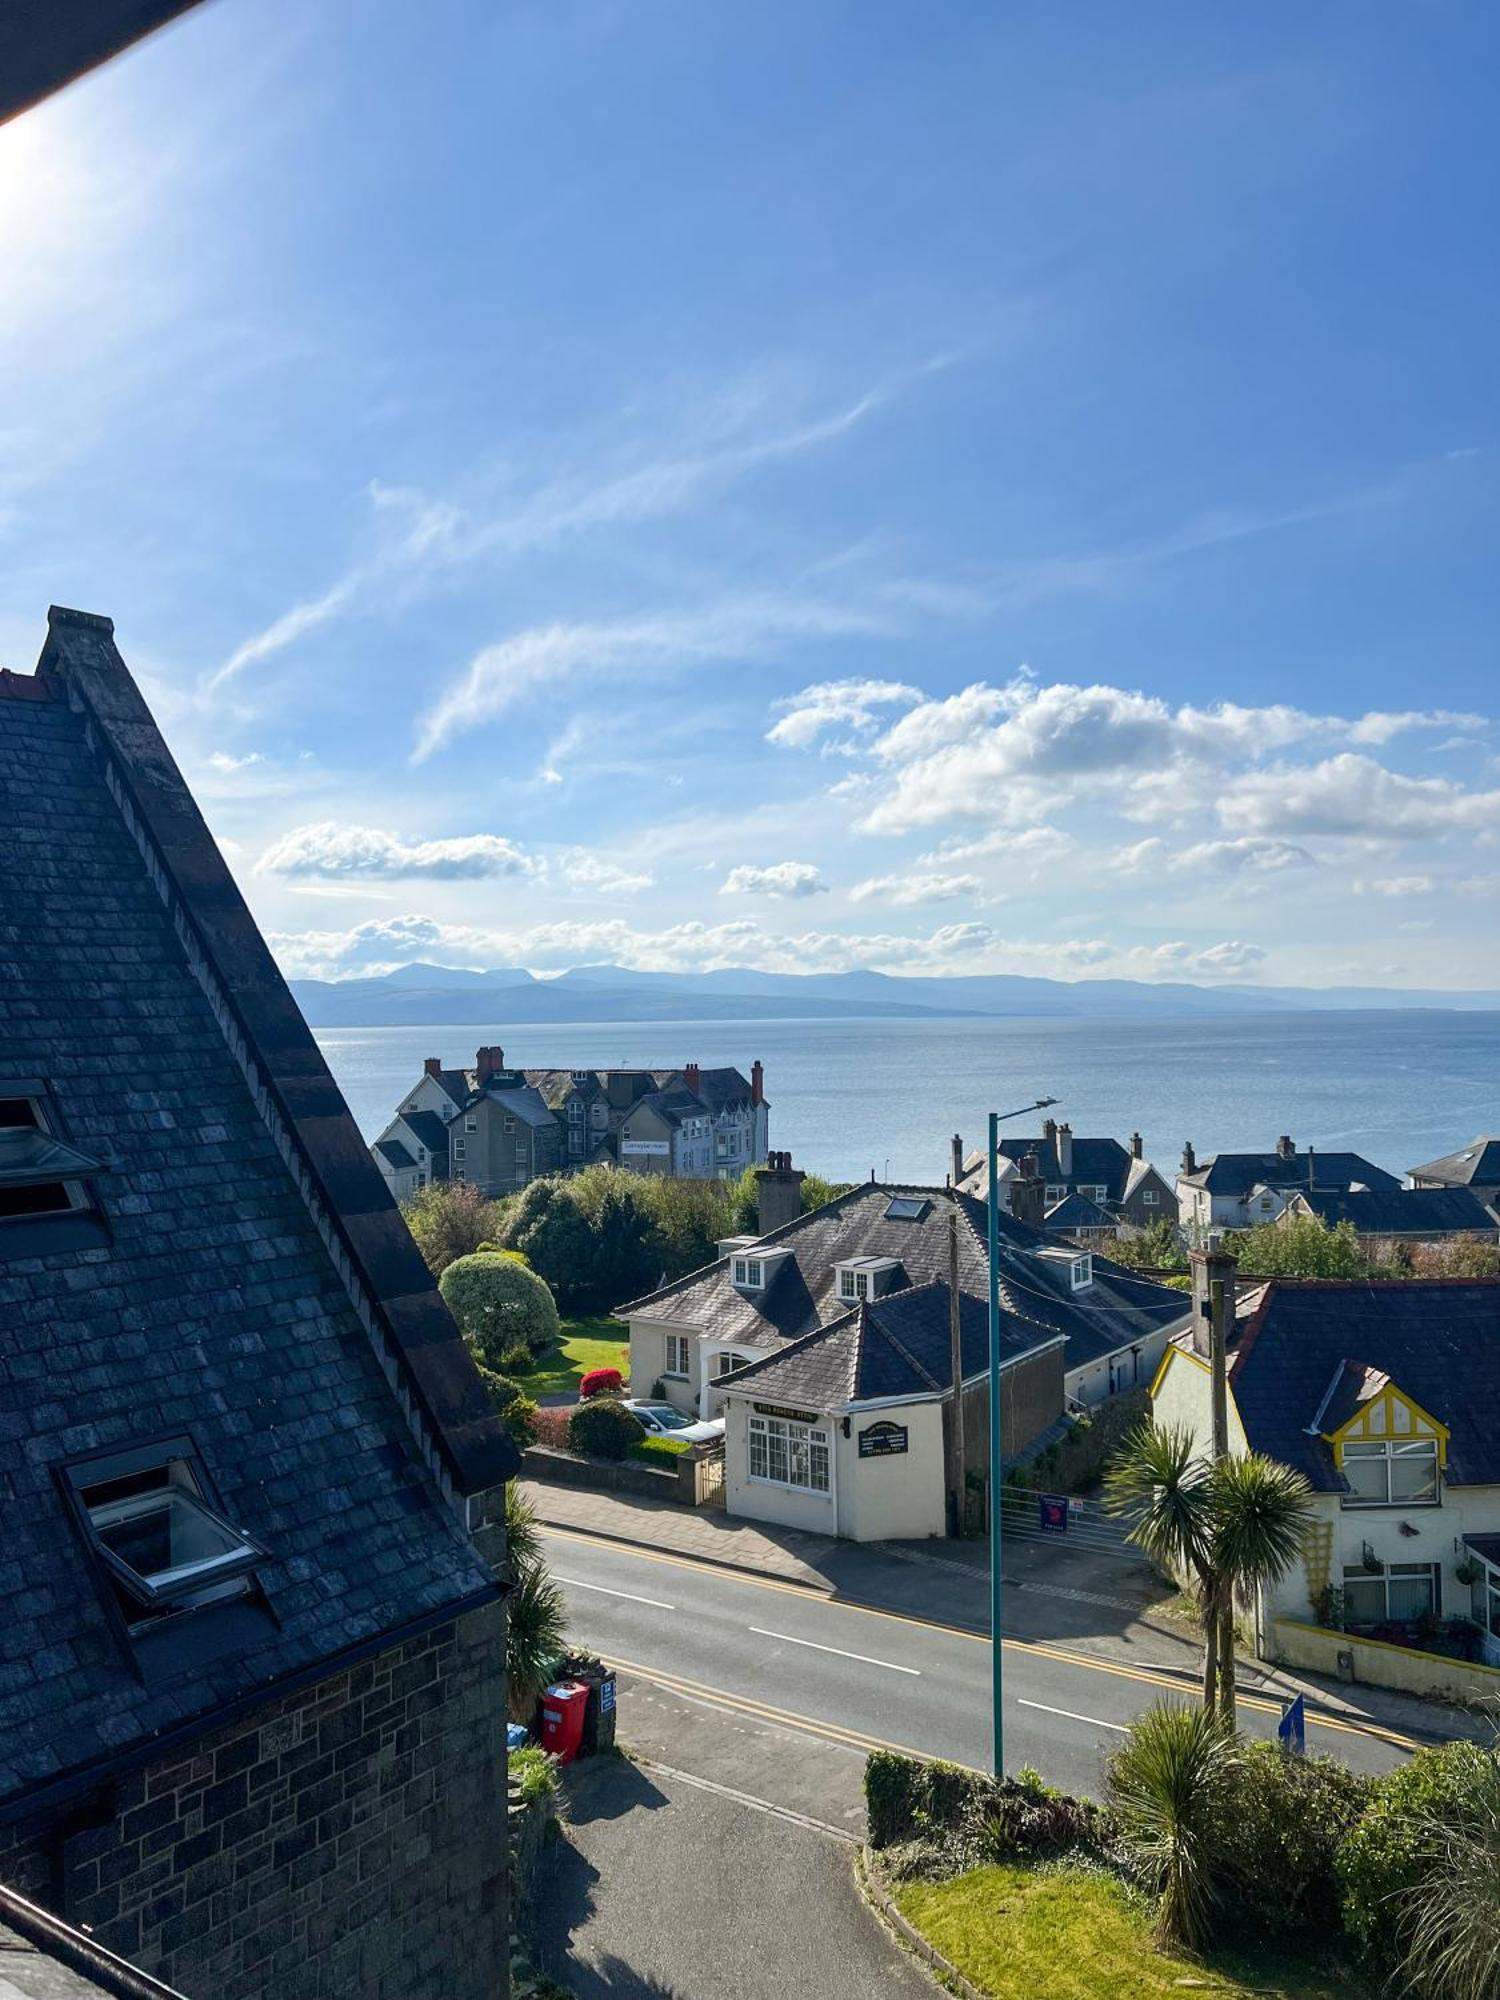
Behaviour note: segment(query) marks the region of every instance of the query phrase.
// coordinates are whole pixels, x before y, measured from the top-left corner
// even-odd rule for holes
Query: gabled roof
[[[870,1301],[727,1379],[724,1392],[826,1410],[897,1397],[925,1398],[948,1393],[952,1386],[948,1285],[937,1281]],[[960,1292],[960,1346],[964,1380],[981,1376],[988,1367],[988,1302]],[[1060,1342],[1061,1335],[1008,1314],[1002,1321],[1002,1367]]]
[[[1002,1161],[1015,1165],[1028,1155],[1034,1155],[1038,1162],[1038,1177],[1050,1185],[1106,1187],[1106,1200],[1113,1203],[1122,1199],[1133,1160],[1129,1148],[1113,1137],[1073,1138],[1071,1171],[1063,1174],[1055,1141],[1046,1137],[1023,1138],[1001,1137],[998,1150]],[[987,1154],[982,1150],[971,1153],[964,1161],[964,1185],[967,1191],[983,1194],[987,1180]]]
[[[618,1317],[703,1328],[737,1346],[778,1348],[847,1313],[837,1291],[837,1265],[865,1256],[894,1259],[905,1285],[920,1286],[948,1278],[949,1216],[958,1209],[960,1291],[988,1303],[988,1267],[985,1207],[972,1197],[948,1188],[869,1182],[790,1222],[760,1241],[788,1251],[762,1292],[742,1293],[733,1286],[727,1257],[619,1310]],[[1070,1371],[1185,1318],[1190,1308],[1184,1294],[1123,1270],[1095,1253],[1092,1285],[1086,1293],[1071,1292],[1067,1263],[1038,1256],[1044,1248],[1071,1250],[1062,1240],[1001,1214],[1001,1301],[1005,1313],[1067,1336]],[[896,1219],[886,1213],[893,1196],[923,1197],[926,1204],[920,1219]]]
[[[405,1146],[398,1140],[381,1139],[376,1141],[374,1147],[395,1171],[408,1171],[414,1169],[417,1163]]]
[[[1318,1491],[1344,1490],[1323,1434],[1337,1427],[1335,1403],[1346,1421],[1361,1383],[1385,1376],[1449,1432],[1446,1477],[1453,1484],[1500,1484],[1500,1280],[1383,1281],[1359,1282],[1273,1280],[1230,1356],[1230,1384],[1250,1446],[1303,1470]],[[1323,1405],[1337,1374],[1334,1397]],[[1358,1377],[1346,1372],[1352,1357]]]
[[[1357,1154],[1343,1151],[1296,1151],[1284,1157],[1273,1149],[1265,1152],[1220,1153],[1194,1171],[1177,1176],[1180,1184],[1227,1196],[1248,1194],[1258,1184],[1283,1191],[1292,1188],[1347,1189],[1357,1184],[1371,1190],[1399,1190],[1400,1179]]]
[[[1064,1233],[1085,1229],[1104,1229],[1115,1230],[1118,1226],[1117,1219],[1092,1199],[1075,1191],[1070,1193],[1046,1212],[1045,1223],[1049,1230]]]
[[[1497,1234],[1497,1220],[1469,1188],[1444,1186],[1438,1188],[1352,1191],[1317,1189],[1296,1190],[1296,1198],[1329,1227],[1346,1220],[1361,1234],[1472,1233]]]
[[[1412,1175],[1454,1186],[1495,1186],[1500,1185],[1500,1138],[1480,1136],[1465,1148],[1409,1170]]]
[[[516,1468],[517,1456],[387,1189],[101,619],[55,610],[37,677],[0,674],[0,821],[7,834],[0,889],[5,1004],[0,1009],[0,1073],[44,1078],[70,1140],[111,1154],[112,1172],[96,1184],[105,1242],[83,1253],[63,1247],[0,1264],[0,1401],[5,1523],[0,1589],[0,1812],[45,1784],[82,1782],[134,1746],[373,1644],[493,1594],[494,1586],[447,1496],[495,1487]],[[56,1480],[65,1463],[158,1440],[186,1433],[223,1512],[269,1552],[258,1571],[270,1609],[227,1651],[185,1644],[144,1678],[126,1653]]]
[[[399,1113],[399,1121],[421,1146],[426,1148],[435,1160],[447,1161],[449,1153],[449,1126],[437,1113],[429,1111]]]
[[[475,1092],[469,1101],[471,1105],[487,1100],[508,1117],[515,1117],[530,1127],[539,1128],[556,1127],[557,1120],[538,1090],[528,1085]]]

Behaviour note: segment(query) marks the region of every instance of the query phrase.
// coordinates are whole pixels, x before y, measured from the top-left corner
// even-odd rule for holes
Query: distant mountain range
[[[607,965],[577,967],[554,978],[538,979],[520,967],[478,972],[414,963],[377,977],[341,981],[291,980],[291,988],[311,1026],[330,1027],[676,1020],[993,1017],[1080,1018],[1180,1018],[1280,1012],[1387,1009],[1500,1010],[1500,992],[1447,992],[1355,987],[1304,988],[1161,984],[1109,979],[1065,981],[1015,975],[895,976],[869,971],[796,975],[743,969],[698,973],[643,972]]]

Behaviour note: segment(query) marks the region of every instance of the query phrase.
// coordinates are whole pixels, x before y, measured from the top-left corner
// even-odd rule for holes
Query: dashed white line
[[[812,1641],[760,1628],[746,1628],[755,1635],[769,1637],[782,1642],[795,1644],[912,1676],[920,1678],[920,1670]]]
[[[588,1582],[558,1575],[555,1580],[560,1583],[597,1592],[666,1611],[674,1611],[676,1607],[658,1600]]]
[[[1022,1706],[1120,1733],[1129,1733],[1127,1726],[1022,1698],[1018,1698],[1018,1706]]]

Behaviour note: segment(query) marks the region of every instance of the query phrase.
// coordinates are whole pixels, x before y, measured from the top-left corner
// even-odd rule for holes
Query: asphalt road
[[[734,1715],[786,1725],[855,1750],[888,1746],[988,1769],[990,1750],[990,1648],[986,1639],[939,1624],[827,1599],[793,1585],[723,1572],[685,1559],[638,1551],[567,1531],[545,1530],[546,1559],[570,1606],[573,1636],[632,1675],[693,1703],[709,1702]],[[1002,1648],[1005,1766],[1035,1765],[1050,1782],[1085,1793],[1100,1789],[1102,1762],[1134,1716],[1164,1696],[1194,1697],[1179,1676],[1031,1640],[1006,1640]],[[1361,1771],[1388,1770],[1408,1753],[1407,1738],[1311,1711],[1307,1748],[1334,1754]],[[1246,1734],[1274,1735],[1280,1704],[1241,1693],[1238,1720]]]

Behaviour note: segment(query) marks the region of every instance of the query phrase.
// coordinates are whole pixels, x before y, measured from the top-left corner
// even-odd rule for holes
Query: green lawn
[[[1173,2000],[1191,1988],[1243,2000],[1251,1994],[1293,2000],[1354,2000],[1356,1986],[1337,1970],[1326,1971],[1287,1951],[1216,1953],[1208,1964],[1161,1954],[1152,1946],[1149,1914],[1121,1885],[1102,1874],[1078,1868],[1042,1869],[992,1865],[944,1882],[913,1881],[895,1887],[895,1900],[903,1915],[976,1986],[997,2000]]]
[[[563,1320],[560,1343],[537,1357],[530,1371],[515,1378],[525,1394],[535,1399],[550,1395],[576,1395],[581,1375],[597,1367],[618,1367],[629,1384],[629,1349],[623,1326],[608,1317],[598,1316]]]

